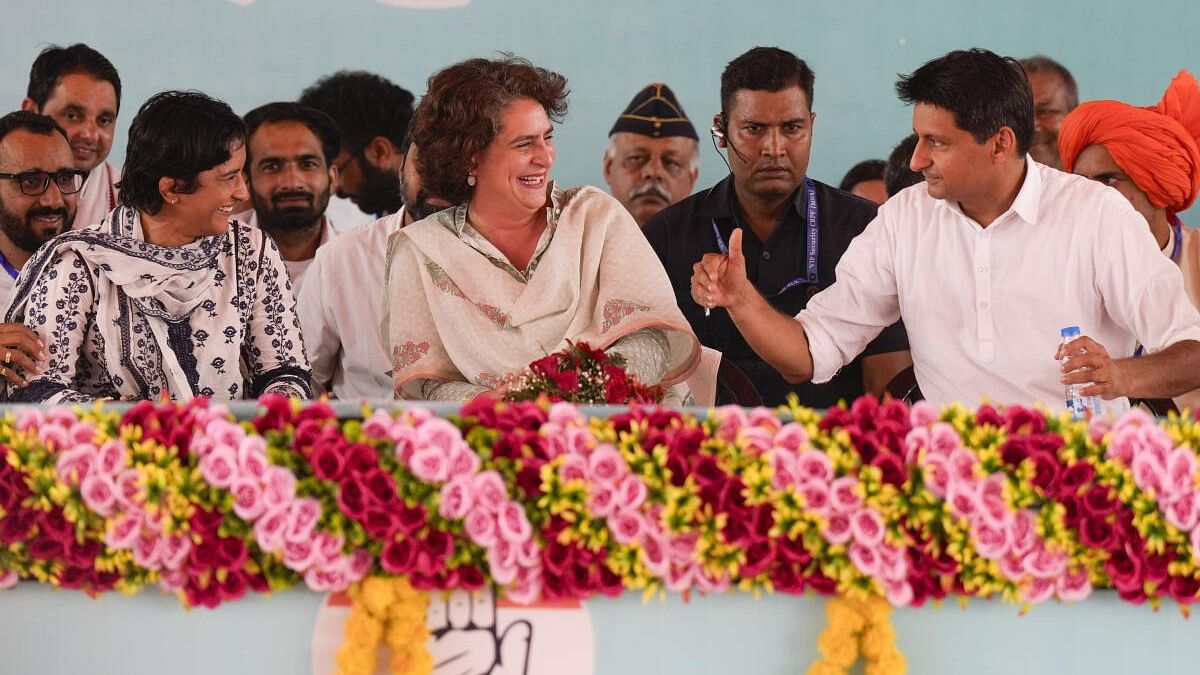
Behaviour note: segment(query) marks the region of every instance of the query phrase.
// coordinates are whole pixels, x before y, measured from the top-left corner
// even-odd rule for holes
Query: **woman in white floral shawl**
[[[60,402],[105,398],[140,399],[208,397],[239,400],[267,393],[311,397],[308,365],[304,354],[290,282],[275,245],[259,231],[229,218],[235,204],[248,197],[242,174],[246,130],[227,104],[195,92],[162,92],[146,102],[132,121],[119,205],[99,224],[59,236],[40,250],[23,268],[4,320],[25,323],[45,344],[48,357],[36,373],[27,373],[28,386],[9,393],[10,400]]]
[[[499,60],[472,59],[435,73],[414,118],[413,143],[421,149],[417,167],[426,190],[459,205],[399,230],[390,243],[386,298],[390,316],[386,321],[397,398],[464,400],[493,389],[537,359],[579,340],[623,357],[629,371],[645,384],[680,384],[698,364],[699,344],[679,310],[667,275],[633,219],[618,201],[594,187],[559,190],[548,177],[555,158],[551,124],[565,113],[567,89],[564,77],[512,57]],[[685,390],[675,388],[672,402],[678,402]]]

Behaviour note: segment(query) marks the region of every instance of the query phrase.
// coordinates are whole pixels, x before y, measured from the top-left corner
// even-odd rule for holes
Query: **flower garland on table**
[[[523,371],[508,378],[503,384],[504,399],[511,402],[536,400],[540,398],[586,404],[616,404],[661,402],[666,394],[663,386],[642,384],[626,370],[624,357],[619,354],[610,354],[585,342],[569,342],[568,347],[533,362]]]
[[[417,591],[496,588],[513,601],[584,599],[639,589],[642,593],[805,592],[913,607],[948,596],[1001,598],[1027,609],[1045,600],[1081,601],[1097,588],[1113,588],[1129,603],[1175,601],[1183,612],[1200,596],[1200,424],[1190,416],[1156,421],[1135,410],[1115,421],[1074,422],[1023,407],[939,410],[865,398],[823,414],[793,405],[778,410],[719,408],[702,419],[665,409],[631,408],[607,419],[588,418],[568,403],[475,401],[445,420],[419,408],[339,422],[330,406],[267,397],[257,418],[237,424],[220,406],[140,403],[120,416],[104,408],[25,410],[0,423],[0,588],[25,578],[96,594],[115,589],[132,593],[150,584],[178,594],[187,606],[213,606],[245,595],[303,584],[314,591],[342,590],[372,575],[405,577]]]
[[[380,644],[386,644],[391,654],[389,670],[394,675],[427,675],[433,671],[433,661],[425,645],[430,635],[426,622],[429,599],[427,594],[416,590],[404,578],[371,577],[351,587],[352,609],[344,628],[345,642],[338,652],[336,659],[339,675],[373,675],[377,668],[377,650]]]

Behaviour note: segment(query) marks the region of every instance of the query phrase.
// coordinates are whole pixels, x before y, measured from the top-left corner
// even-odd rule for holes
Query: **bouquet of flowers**
[[[665,393],[664,388],[658,385],[648,386],[637,381],[635,377],[626,371],[623,357],[618,354],[609,354],[584,342],[568,343],[568,348],[534,361],[526,370],[513,376],[506,387],[504,399],[508,401],[529,401],[544,397],[554,401],[589,404],[624,404],[634,402],[652,403],[661,401]]]

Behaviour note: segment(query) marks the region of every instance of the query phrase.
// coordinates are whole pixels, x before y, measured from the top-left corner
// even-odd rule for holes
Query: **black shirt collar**
[[[696,212],[698,216],[710,219],[729,219],[733,218],[735,200],[734,196],[735,184],[733,175],[731,173],[709,189],[699,205]],[[790,200],[794,214],[801,215],[805,213],[807,205],[803,179],[801,183],[793,193]],[[784,222],[790,214],[785,213],[783,218]]]

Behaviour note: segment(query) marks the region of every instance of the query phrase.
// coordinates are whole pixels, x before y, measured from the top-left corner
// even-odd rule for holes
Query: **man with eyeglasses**
[[[20,270],[39,247],[71,226],[76,215],[77,195],[84,183],[85,173],[75,167],[68,135],[52,118],[27,111],[17,111],[0,118],[0,269],[0,299],[7,301]],[[20,324],[0,324],[0,378],[17,386],[23,386],[27,383],[13,368],[18,367],[27,374],[39,374],[37,364],[45,357],[44,348],[32,331]]]
[[[661,83],[651,83],[641,90],[618,118],[610,131],[609,142],[603,157],[603,174],[613,196],[628,209],[640,226],[664,208],[688,196],[694,187],[698,177],[698,138],[695,129],[669,87]]]
[[[85,172],[86,181],[78,196],[77,226],[81,227],[99,222],[117,205],[118,185],[121,178],[120,170],[107,161],[113,142],[121,94],[121,82],[116,69],[109,60],[86,44],[79,43],[66,47],[51,46],[42,51],[32,65],[26,97],[20,106],[22,110],[43,114],[53,118],[68,135],[75,168]]]
[[[808,65],[789,51],[759,46],[729,62],[721,77],[721,112],[714,116],[711,132],[715,144],[727,150],[730,175],[719,183],[661,211],[644,226],[644,233],[667,270],[680,307],[703,346],[718,350],[748,376],[766,405],[781,405],[792,392],[806,405],[825,408],[868,392],[880,394],[892,378],[911,363],[903,327],[897,323],[883,330],[862,355],[855,358],[826,383],[788,382],[776,368],[759,356],[743,336],[730,312],[718,306],[707,310],[691,297],[692,267],[708,255],[728,253],[734,232],[743,233],[747,279],[775,310],[791,316],[801,311],[816,292],[835,283],[835,269],[845,250],[876,214],[876,204],[814,180],[807,175],[815,114],[811,113],[814,75]]]
[[[1077,84],[1070,71],[1053,59],[1042,55],[1036,55],[1020,60],[1020,64],[1031,86],[1033,94],[1035,130],[1029,154],[1035,161],[1056,168],[1062,169],[1058,146],[1059,130],[1064,119],[1079,103]]]
[[[399,150],[412,115],[414,98],[411,93],[379,75],[362,71],[340,71],[320,80],[302,93],[298,102],[327,114],[335,121],[342,136],[341,151],[331,162],[338,175],[337,197],[352,201],[362,213],[371,215],[366,222],[397,212],[402,205],[400,181],[403,153]],[[337,211],[336,220],[344,228],[341,211]],[[332,201],[329,208],[336,209],[336,204]]]

